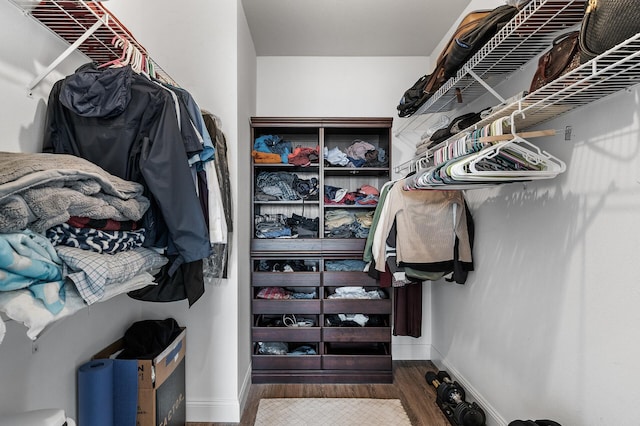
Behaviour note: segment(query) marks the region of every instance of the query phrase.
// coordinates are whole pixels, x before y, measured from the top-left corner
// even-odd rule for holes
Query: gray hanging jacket
[[[168,271],[171,276],[183,262],[192,262],[208,257],[210,253],[210,244],[205,220],[187,159],[203,150],[200,140],[190,124],[184,104],[178,113],[175,102],[169,91],[144,76],[134,73],[130,66],[99,69],[93,64],[86,64],[71,75],[55,83],[49,96],[44,137],[43,152],[71,154],[87,159],[113,174],[127,180],[141,183],[145,188],[145,195],[151,199],[152,205],[145,216],[144,225],[147,231],[145,246],[168,247],[167,254],[177,256]],[[185,125],[180,125],[178,116]]]

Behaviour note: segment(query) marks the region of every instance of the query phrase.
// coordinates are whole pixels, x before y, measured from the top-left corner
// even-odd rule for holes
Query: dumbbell
[[[545,419],[541,420],[515,420],[509,423],[508,426],[561,426],[560,423],[559,423],[552,420]]]
[[[440,407],[445,413],[446,416],[451,418],[454,423],[458,426],[485,426],[486,417],[483,411],[475,402],[469,403],[465,401],[466,395],[463,387],[456,382],[451,380],[450,376],[445,371],[439,371],[438,374],[431,372],[426,372],[425,377],[426,381],[436,388],[437,400],[441,402]]]

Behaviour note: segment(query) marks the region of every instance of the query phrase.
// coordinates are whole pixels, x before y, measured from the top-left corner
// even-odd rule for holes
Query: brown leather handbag
[[[491,10],[481,10],[477,11],[474,11],[466,15],[460,23],[451,38],[441,52],[438,57],[434,71],[429,75],[429,79],[424,89],[424,93],[433,94],[445,81],[446,83],[444,65],[448,54],[452,49],[456,39],[462,35],[473,29],[487,16],[491,13]]]
[[[434,72],[430,75],[430,79],[425,88],[425,92],[432,94],[437,90],[463,66],[467,60],[479,50],[510,20],[517,14],[518,10],[515,6],[503,5],[491,10],[484,10],[472,12],[466,15],[441,53],[438,58]]]
[[[579,35],[579,31],[573,31],[561,35],[554,40],[551,48],[540,57],[536,71],[533,76],[529,90],[529,94],[542,87],[552,81],[574,69],[580,65],[580,52],[578,39]]]

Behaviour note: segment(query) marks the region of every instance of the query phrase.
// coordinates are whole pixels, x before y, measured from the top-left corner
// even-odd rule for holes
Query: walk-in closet
[[[564,426],[638,426],[632,407],[640,397],[640,347],[634,329],[640,321],[640,256],[636,247],[640,225],[640,28],[627,33],[640,13],[633,0],[433,0],[326,2],[274,0],[108,1],[0,0],[0,89],[0,341],[0,426],[10,414],[55,408],[81,426],[99,425],[87,419],[87,395],[98,395],[83,380],[83,365],[115,355],[132,325],[152,320],[172,328],[170,344],[148,359],[154,373],[148,384],[132,369],[138,401],[146,391],[155,405],[156,385],[178,379],[183,386],[169,405],[182,425],[269,425],[266,402],[384,402],[387,413],[398,407],[397,424],[463,426],[442,406],[482,410],[482,419],[465,426],[535,426],[543,418]],[[94,279],[64,232],[84,228],[87,223],[116,226],[127,235],[101,247],[100,279]],[[466,46],[459,28],[466,19],[498,16],[491,34],[453,68],[444,54]],[[588,55],[585,16],[626,7],[606,34],[611,46]],[[23,263],[59,267],[58,276],[28,278],[46,286],[17,287],[11,255]],[[455,381],[450,402],[439,405],[439,392]],[[151,424],[171,424],[169,414],[155,414]],[[363,408],[380,422],[386,414]],[[550,71],[559,54],[568,60]],[[141,415],[133,400],[126,412]],[[180,369],[163,370],[179,360]]]

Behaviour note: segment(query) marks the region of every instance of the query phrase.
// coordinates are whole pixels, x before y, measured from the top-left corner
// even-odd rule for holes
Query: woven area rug
[[[356,425],[377,426],[411,426],[410,421],[399,399],[335,398],[275,398],[273,399],[260,399],[255,426],[352,426]]]

